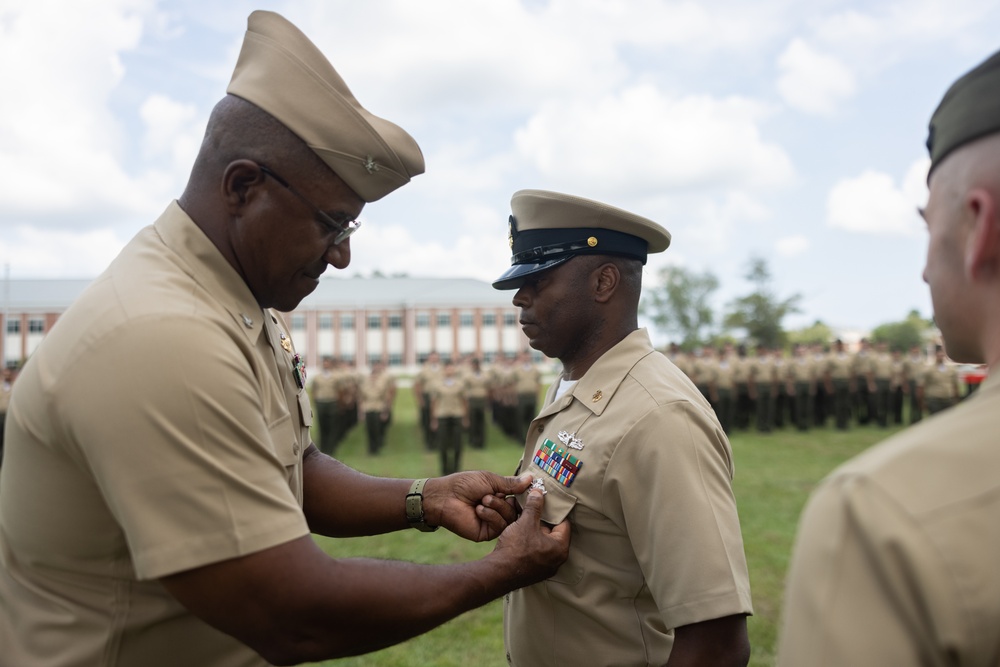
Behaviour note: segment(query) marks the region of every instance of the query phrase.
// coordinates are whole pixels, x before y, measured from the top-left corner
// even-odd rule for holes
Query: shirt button
[[[299,453],[299,443],[295,442],[292,447],[293,455],[298,455]]]

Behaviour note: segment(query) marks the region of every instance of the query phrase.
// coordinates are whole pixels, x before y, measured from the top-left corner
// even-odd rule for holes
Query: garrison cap
[[[295,26],[279,14],[266,11],[254,11],[249,17],[247,30],[240,55],[227,92],[251,102],[274,117],[304,141],[357,195],[367,202],[378,200],[424,171],[424,158],[415,140],[400,127],[365,110],[355,98],[343,80],[316,46]]]
[[[640,216],[596,201],[550,191],[534,190],[520,190],[512,196],[508,238],[512,251],[512,266],[492,284],[496,290],[519,289],[527,276],[555,267],[580,254],[623,256],[641,260],[644,265],[648,254],[662,252],[669,246],[671,237],[668,231],[658,224]]]
[[[934,112],[930,121],[927,145],[931,159],[931,173],[947,155],[961,146],[993,133],[1000,131],[1000,52],[997,52],[953,83]]]

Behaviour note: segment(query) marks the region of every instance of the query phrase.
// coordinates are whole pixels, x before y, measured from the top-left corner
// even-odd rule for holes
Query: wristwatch
[[[405,504],[406,516],[410,526],[424,532],[432,532],[437,530],[439,526],[431,526],[426,523],[423,505],[423,495],[422,491],[427,479],[416,479],[411,486],[405,500]]]

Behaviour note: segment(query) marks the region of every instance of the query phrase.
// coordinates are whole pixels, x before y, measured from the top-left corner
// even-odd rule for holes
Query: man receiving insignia
[[[516,591],[505,597],[505,642],[510,664],[516,667],[556,665],[745,665],[750,657],[745,617],[752,612],[747,570],[732,484],[733,468],[731,447],[710,406],[692,382],[650,343],[647,333],[636,324],[642,271],[648,253],[663,252],[671,242],[669,232],[649,220],[595,201],[548,191],[527,190],[514,193],[511,204],[512,267],[493,283],[495,288],[517,290],[512,299],[531,347],[563,363],[564,373],[550,388],[540,413],[531,424],[518,470],[543,480],[546,501],[542,520],[555,524],[569,518],[572,536],[568,561],[548,580]]]
[[[815,490],[802,515],[788,577],[777,663],[791,667],[849,667],[997,665],[1000,652],[1000,459],[1000,373],[993,373],[974,395],[871,448],[831,473]],[[930,118],[928,200],[921,212],[929,232],[924,274],[947,355],[960,363],[988,363],[994,370],[1000,362],[1000,51],[953,83]]]

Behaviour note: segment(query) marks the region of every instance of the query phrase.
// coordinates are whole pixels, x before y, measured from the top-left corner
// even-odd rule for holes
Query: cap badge
[[[598,245],[598,239],[592,236],[587,239],[587,243],[589,247],[594,247]]]
[[[559,440],[569,448],[577,450],[581,450],[584,448],[584,444],[581,439],[576,437],[575,433],[570,433],[564,430],[558,432],[557,436]]]
[[[516,224],[516,220],[513,215],[509,216],[508,237],[508,241],[510,248],[513,248],[514,242],[514,238],[517,232]]]
[[[375,161],[373,157],[369,155],[366,158],[364,166],[370,175],[378,171],[379,171],[379,166]]]
[[[595,402],[599,402],[603,398],[603,394],[601,390],[597,390],[593,395],[592,398],[592,402],[597,403]]]

